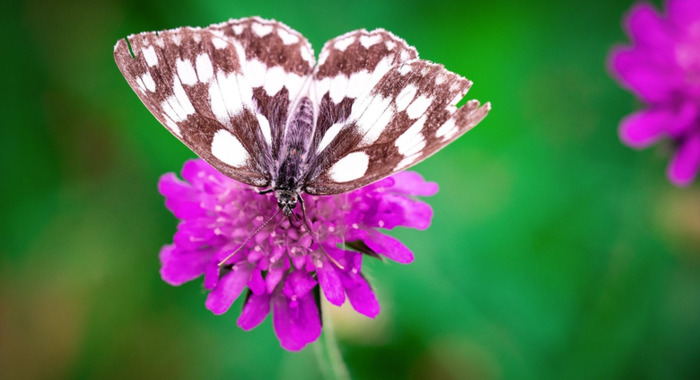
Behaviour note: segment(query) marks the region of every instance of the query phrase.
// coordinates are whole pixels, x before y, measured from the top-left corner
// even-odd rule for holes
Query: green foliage
[[[250,333],[235,327],[240,301],[224,316],[214,316],[204,308],[204,292],[196,281],[175,289],[159,279],[158,249],[171,240],[176,224],[156,190],[158,176],[178,168],[193,154],[161,128],[129,88],[112,60],[112,47],[118,39],[135,32],[211,23],[253,15],[277,19],[304,33],[318,50],[324,41],[352,29],[383,27],[406,39],[425,57],[475,81],[468,97],[493,102],[493,111],[480,126],[415,169],[440,184],[441,192],[430,200],[435,212],[433,226],[425,232],[395,232],[416,253],[416,262],[408,266],[369,261],[365,262],[384,310],[374,322],[341,310],[332,314],[341,349],[353,378],[439,378],[514,379],[699,378],[700,372],[700,193],[697,184],[683,190],[672,187],[663,176],[668,156],[663,147],[637,152],[620,144],[617,135],[618,120],[638,107],[631,94],[619,88],[607,74],[604,61],[612,44],[626,42],[620,23],[630,1],[596,2],[368,1],[318,3],[313,1],[237,2],[219,0],[126,2],[74,0],[50,3],[32,0],[2,4],[3,61],[0,208],[0,369],[6,378],[320,378],[321,374],[312,348],[297,354],[280,349],[269,320]]]

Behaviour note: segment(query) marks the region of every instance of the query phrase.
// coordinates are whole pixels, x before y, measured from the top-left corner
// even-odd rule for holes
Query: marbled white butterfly
[[[173,134],[198,155],[224,174],[238,181],[260,188],[262,192],[275,192],[280,208],[288,217],[301,199],[300,193],[323,195],[343,193],[359,188],[419,163],[472,128],[486,116],[491,106],[472,99],[460,108],[455,107],[473,83],[438,64],[419,59],[417,51],[403,40],[382,29],[352,31],[328,41],[321,51],[317,65],[310,43],[303,36],[280,22],[253,17],[229,21],[204,28],[185,27],[159,32],[148,32],[130,36],[116,43],[114,52],[116,63],[129,84],[153,115]]]

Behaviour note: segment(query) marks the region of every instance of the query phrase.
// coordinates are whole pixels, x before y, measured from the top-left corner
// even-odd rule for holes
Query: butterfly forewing
[[[305,191],[312,194],[332,194],[346,192],[361,187],[418,163],[463,134],[485,117],[490,105],[479,108],[479,103],[473,100],[459,110],[454,106],[463,98],[472,83],[434,63],[418,59],[414,49],[406,45],[404,41],[384,31],[369,33],[360,30],[330,41],[324,48],[330,50],[324,62],[322,53],[315,79],[318,83],[328,79],[322,73],[347,75],[347,84],[341,82],[345,95],[333,95],[333,90],[341,94],[341,89],[331,87],[321,99],[321,110],[330,109],[336,112],[320,112],[314,141],[320,141],[316,148],[316,156],[311,159],[306,179]],[[346,89],[364,88],[356,94]],[[338,49],[338,40],[341,47],[347,46],[345,50]],[[361,73],[369,67],[369,75]],[[349,35],[355,40],[346,42]],[[331,84],[341,81],[332,78]],[[380,62],[372,66],[366,62]],[[341,68],[325,67],[332,64]]]
[[[307,40],[303,36],[280,23],[255,18],[225,22],[205,28],[181,28],[155,33],[142,33],[128,37],[129,46],[125,40],[120,40],[115,47],[115,60],[128,82],[152,114],[169,130],[197,154],[225,174],[244,183],[262,187],[269,185],[276,162],[279,144],[290,110],[304,83],[308,82],[314,65],[313,54]]]
[[[118,42],[115,48],[115,59],[125,78],[146,106],[163,125],[197,154],[223,173],[241,182],[260,187],[322,195],[351,191],[414,165],[431,155],[469,130],[486,116],[491,105],[470,101],[459,109],[455,106],[465,95],[472,83],[437,64],[419,59],[416,50],[386,30],[357,30],[328,41],[322,50],[316,67],[311,46],[303,36],[281,23],[254,17],[225,22],[204,28],[180,28],[158,33],[142,33]]]

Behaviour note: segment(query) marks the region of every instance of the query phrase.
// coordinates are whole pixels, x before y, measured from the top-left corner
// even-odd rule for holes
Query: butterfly
[[[402,39],[383,29],[353,31],[330,40],[322,47],[317,64],[309,41],[299,33],[280,22],[252,17],[228,21],[203,28],[184,27],[165,31],[139,33],[118,41],[114,49],[115,61],[128,83],[151,113],[176,137],[220,172],[240,182],[259,188],[261,193],[274,191],[280,209],[288,217],[302,199],[300,194],[327,195],[349,192],[417,164],[458,138],[482,120],[491,108],[473,99],[457,109],[456,104],[464,97],[472,82],[430,61],[419,59],[417,51]]]

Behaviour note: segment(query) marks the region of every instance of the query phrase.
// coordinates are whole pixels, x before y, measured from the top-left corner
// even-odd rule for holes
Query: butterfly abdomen
[[[300,187],[299,180],[304,172],[303,167],[306,161],[313,131],[314,116],[312,103],[308,97],[304,97],[300,101],[294,113],[287,126],[282,146],[282,154],[276,180],[276,189],[291,190],[297,191]]]

